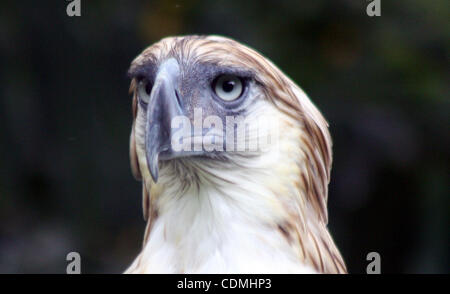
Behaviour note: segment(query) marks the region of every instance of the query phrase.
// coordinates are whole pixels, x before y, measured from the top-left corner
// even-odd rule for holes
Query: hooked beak
[[[151,94],[147,110],[146,148],[146,157],[149,170],[154,182],[158,181],[158,164],[161,156],[168,160],[173,157],[171,149],[171,122],[174,117],[179,116],[183,114],[178,95],[177,88],[180,71],[179,64],[174,58],[170,58],[161,65],[157,74]]]

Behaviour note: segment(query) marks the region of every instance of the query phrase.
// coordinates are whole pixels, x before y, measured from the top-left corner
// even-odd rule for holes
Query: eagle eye
[[[148,104],[149,100],[150,100],[150,96],[152,88],[153,85],[148,81],[144,79],[143,78],[140,82],[139,80],[138,91],[138,96],[139,100],[146,104]]]
[[[235,100],[241,96],[244,91],[244,84],[242,78],[234,75],[224,74],[226,75],[221,75],[217,77],[214,81],[212,85],[213,90],[217,96],[221,99],[225,101],[231,101]]]

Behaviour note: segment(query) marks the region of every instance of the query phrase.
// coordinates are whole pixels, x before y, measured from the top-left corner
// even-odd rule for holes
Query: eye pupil
[[[152,88],[152,86],[150,82],[147,82],[145,86],[145,90],[147,95],[150,95]]]
[[[153,86],[151,82],[144,80],[140,80],[139,82],[138,91],[138,95],[139,99],[142,103],[146,104],[149,102],[150,96],[152,89]]]
[[[232,101],[238,99],[243,94],[245,85],[242,78],[238,76],[227,74],[218,76],[212,83],[212,88],[217,96],[219,98],[224,101]]]
[[[233,90],[235,85],[235,81],[229,80],[228,80],[224,82],[222,87],[223,89],[223,91],[228,93],[232,91]]]

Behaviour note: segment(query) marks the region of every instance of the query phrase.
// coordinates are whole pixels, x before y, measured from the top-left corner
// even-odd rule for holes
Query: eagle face
[[[143,113],[145,137],[143,144],[147,162],[153,181],[157,183],[159,172],[159,165],[164,165],[177,158],[186,158],[182,162],[198,161],[202,159],[228,161],[235,152],[237,156],[253,156],[269,143],[271,137],[273,142],[278,139],[275,133],[267,133],[267,125],[263,131],[259,126],[271,118],[269,109],[264,110],[262,104],[266,103],[265,108],[273,107],[265,97],[263,81],[257,79],[259,73],[241,60],[244,56],[238,51],[223,52],[227,59],[217,58],[221,54],[205,44],[201,47],[190,47],[190,42],[201,40],[201,38],[166,39],[148,49],[148,56],[145,52],[133,62],[129,74],[133,79],[132,89],[136,92],[137,106]],[[212,50],[201,53],[201,49]],[[162,51],[158,46],[165,47]],[[272,120],[273,125],[278,120]]]
[[[133,174],[143,182],[143,211],[147,224],[143,250],[126,272],[193,273],[274,273],[310,272],[345,273],[345,265],[327,230],[327,192],[331,163],[331,140],[325,120],[301,89],[268,60],[255,51],[231,39],[214,36],[186,36],[166,38],[144,50],[131,64],[129,75],[132,80],[130,90],[133,96],[133,123],[130,141],[130,155]]]

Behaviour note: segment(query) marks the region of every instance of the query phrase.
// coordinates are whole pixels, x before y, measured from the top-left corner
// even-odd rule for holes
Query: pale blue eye
[[[141,101],[147,104],[148,104],[149,100],[150,100],[150,96],[152,88],[152,84],[150,82],[143,80],[139,82],[138,89],[138,97],[140,100]]]
[[[240,97],[244,89],[242,81],[239,77],[232,75],[220,75],[216,80],[213,86],[214,91],[219,98],[225,101],[231,101],[235,100]]]

